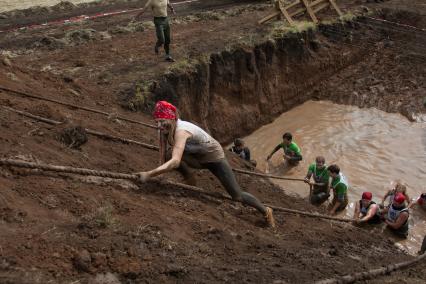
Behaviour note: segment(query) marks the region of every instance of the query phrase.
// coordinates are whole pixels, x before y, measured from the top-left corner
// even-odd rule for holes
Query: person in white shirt
[[[223,149],[219,143],[205,131],[196,125],[179,119],[178,112],[175,106],[165,101],[158,101],[155,107],[154,117],[163,133],[167,136],[167,142],[172,148],[172,158],[160,166],[150,171],[137,173],[142,183],[150,178],[177,169],[184,175],[188,175],[187,167],[202,169],[207,169],[218,178],[220,182],[226,190],[231,196],[233,200],[241,202],[256,209],[264,215],[269,226],[275,227],[275,221],[273,215],[272,209],[264,205],[255,197],[251,194],[242,190],[237,182],[231,167],[225,157]]]

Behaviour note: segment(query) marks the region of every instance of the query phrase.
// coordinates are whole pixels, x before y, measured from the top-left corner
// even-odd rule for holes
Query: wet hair
[[[290,141],[292,140],[292,134],[288,132],[287,132],[283,134],[282,138]]]
[[[338,165],[334,164],[331,165],[326,169],[332,173],[338,174],[340,173],[340,169]]]
[[[244,141],[242,139],[238,138],[237,137],[234,141],[234,145],[238,147],[240,147],[244,145]]]
[[[316,162],[323,161],[321,162],[325,163],[325,158],[322,156],[317,156],[315,159]]]
[[[400,183],[397,183],[395,187],[395,191],[398,192],[402,192],[400,193],[406,194],[407,188],[406,186]]]

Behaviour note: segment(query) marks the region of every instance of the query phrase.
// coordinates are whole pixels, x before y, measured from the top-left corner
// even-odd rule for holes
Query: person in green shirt
[[[309,184],[311,188],[310,199],[311,204],[315,205],[319,205],[325,202],[328,198],[330,196],[329,191],[329,184],[330,176],[325,163],[325,158],[322,156],[317,156],[314,163],[309,166],[307,174],[305,178],[305,182]],[[311,182],[311,176],[314,179]]]
[[[288,132],[285,132],[282,137],[283,141],[275,147],[273,151],[268,155],[267,160],[269,160],[275,152],[282,148],[284,152],[284,159],[288,161],[289,164],[293,165],[297,165],[298,162],[302,160],[301,150],[295,142],[292,142],[292,134]]]
[[[332,202],[329,207],[329,213],[332,215],[337,214],[335,213],[345,209],[348,203],[347,191],[349,187],[346,177],[341,173],[338,165],[334,164],[327,167],[330,177],[332,178],[331,183],[331,188],[333,191],[333,198]]]

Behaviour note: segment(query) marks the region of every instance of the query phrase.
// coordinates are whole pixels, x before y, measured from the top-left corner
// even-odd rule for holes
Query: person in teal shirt
[[[295,165],[300,161],[302,160],[301,150],[298,145],[294,142],[292,142],[292,134],[288,132],[286,132],[282,137],[283,140],[282,143],[278,144],[267,158],[268,161],[276,151],[277,152],[279,149],[283,149],[284,153],[284,159],[288,161],[289,163],[290,164]]]
[[[329,184],[330,176],[325,163],[325,158],[322,156],[317,156],[314,163],[309,166],[307,174],[305,178],[305,182],[309,184],[311,188],[310,199],[311,204],[315,205],[319,205],[325,202],[328,198],[330,196],[329,191]],[[311,182],[311,176],[314,179]]]
[[[349,187],[348,182],[345,176],[341,173],[338,165],[334,164],[327,167],[330,177],[332,178],[331,183],[331,188],[333,191],[333,198],[332,202],[329,207],[329,213],[332,215],[337,214],[335,213],[345,209],[348,203],[347,191]]]

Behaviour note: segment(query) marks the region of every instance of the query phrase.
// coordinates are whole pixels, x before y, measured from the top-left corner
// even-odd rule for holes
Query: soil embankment
[[[0,283],[78,283],[213,282],[305,283],[379,266],[393,260],[406,260],[412,257],[395,248],[391,241],[349,225],[277,213],[278,232],[265,228],[260,215],[245,206],[172,187],[164,187],[152,182],[139,187],[127,182],[53,174],[43,175],[37,171],[0,168]],[[148,25],[129,24],[127,15],[64,26],[22,31],[0,35],[3,56],[0,66],[0,85],[111,112],[109,118],[49,103],[26,99],[8,92],[0,92],[0,103],[72,125],[78,125],[153,144],[156,140],[156,131],[115,119],[114,112],[152,124],[150,115],[123,110],[118,103],[148,109],[152,99],[150,93],[173,100],[181,107],[184,117],[200,122],[222,141],[228,141],[234,135],[246,134],[286,110],[312,97],[325,98],[328,88],[339,79],[335,74],[343,69],[358,73],[365,70],[352,64],[365,60],[373,53],[363,44],[356,44],[358,37],[380,40],[380,32],[357,24],[346,24],[285,36],[275,42],[266,41],[253,49],[247,47],[271,32],[273,24],[260,27],[253,21],[271,12],[262,5],[238,7],[188,18],[175,18],[173,51],[176,58],[184,58],[171,66],[153,55],[153,29]],[[62,128],[45,125],[2,109],[0,113],[1,157],[129,173],[153,168],[158,162],[157,152],[143,148],[89,137],[89,141],[76,149],[65,146],[59,138]],[[310,211],[316,211],[305,200],[285,195],[278,187],[268,181],[238,174],[241,186],[265,202],[280,206]],[[216,180],[208,172],[202,171],[197,174],[200,186],[214,193],[224,192]],[[420,97],[417,88],[425,88],[420,77],[413,77],[419,82],[408,86],[416,95],[408,99],[399,94],[390,92],[389,100],[402,99],[401,104],[408,107]],[[195,72],[179,72],[194,64],[186,64],[196,56],[213,53],[209,66],[199,64]],[[423,279],[423,263],[409,272],[411,279]],[[245,167],[243,163],[233,156],[229,156],[233,167]],[[233,44],[245,40],[245,47],[234,50]],[[357,6],[356,1],[343,1],[345,7]],[[170,174],[165,178],[179,180],[178,174]],[[384,76],[384,69],[380,68],[377,77]],[[231,51],[221,52],[227,44]],[[246,36],[259,33],[259,38]]]

